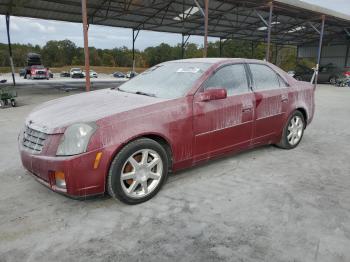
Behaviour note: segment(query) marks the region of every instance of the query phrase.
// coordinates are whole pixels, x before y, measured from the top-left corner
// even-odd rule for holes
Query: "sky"
[[[30,44],[43,46],[48,40],[59,40],[68,39],[72,41],[78,46],[83,46],[82,24],[78,23],[74,23],[55,21],[27,18],[15,17],[11,17],[11,42],[14,43]],[[89,46],[93,46],[97,48],[112,48],[126,46],[131,48],[132,44],[132,31],[130,29],[91,25],[89,29]],[[171,45],[175,45],[181,42],[181,35],[177,34],[152,32],[148,31],[141,31],[135,44],[135,48],[142,50],[150,46],[155,46],[163,42]],[[341,12],[345,13],[350,15],[350,0],[303,0],[306,2],[321,6]],[[7,43],[5,16],[0,16],[0,43]],[[203,37],[197,36],[191,36],[189,41],[201,45],[203,42]],[[215,38],[209,38],[209,41],[215,41]]]

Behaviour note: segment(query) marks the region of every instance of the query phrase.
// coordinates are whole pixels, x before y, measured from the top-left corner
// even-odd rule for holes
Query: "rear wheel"
[[[144,202],[156,195],[166,180],[168,172],[168,157],[166,151],[160,144],[153,140],[145,138],[142,138],[134,141],[125,146],[116,156],[113,161],[110,168],[107,181],[107,188],[108,192],[112,197],[116,198],[125,203],[130,204],[136,204]]]
[[[2,100],[0,100],[0,108],[4,108],[5,106],[5,102]]]
[[[304,131],[305,127],[305,120],[303,114],[299,111],[295,111],[289,118],[283,130],[281,139],[279,143],[276,145],[278,146],[285,149],[292,149],[296,147],[300,142],[303,136]]]

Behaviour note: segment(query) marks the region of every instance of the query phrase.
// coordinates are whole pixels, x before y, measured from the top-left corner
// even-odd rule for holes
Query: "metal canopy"
[[[320,30],[322,21],[321,16],[326,14],[326,25],[324,31],[324,42],[332,41],[345,42],[348,37],[346,31],[350,29],[350,16],[303,2],[298,0],[276,0],[272,1],[258,0],[209,0],[208,35],[225,39],[232,38],[244,40],[266,42],[269,22],[270,4],[273,3],[273,15],[271,21],[271,42],[283,45],[301,45],[319,41],[319,35],[316,30]],[[149,30],[163,32],[177,33],[185,35],[204,35],[204,20],[203,16],[204,0],[118,0],[87,0],[88,24],[130,28],[137,30]],[[19,16],[82,23],[82,6],[80,0],[0,0],[0,14],[8,14],[14,16]]]

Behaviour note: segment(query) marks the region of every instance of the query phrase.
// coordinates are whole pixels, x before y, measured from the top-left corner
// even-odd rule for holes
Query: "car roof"
[[[182,62],[187,63],[185,62],[192,63],[200,63],[217,64],[229,62],[236,62],[260,63],[265,63],[265,61],[261,60],[254,59],[236,58],[192,58],[188,59],[184,59],[169,61],[170,62]]]

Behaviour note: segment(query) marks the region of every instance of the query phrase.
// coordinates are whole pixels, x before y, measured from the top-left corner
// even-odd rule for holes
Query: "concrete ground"
[[[314,122],[307,129],[302,142],[295,150],[288,151],[268,146],[218,160],[171,176],[165,186],[155,198],[141,205],[128,206],[112,199],[105,197],[82,201],[73,200],[52,192],[25,174],[20,162],[16,139],[25,117],[33,107],[44,101],[71,94],[55,89],[19,89],[19,107],[0,110],[0,261],[195,261],[350,261],[350,89],[319,85],[316,95],[317,108]]]

